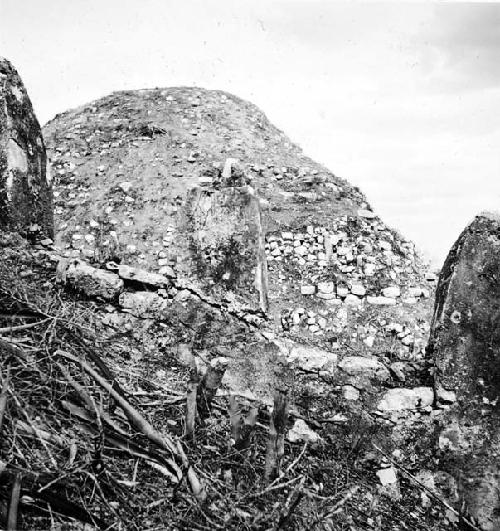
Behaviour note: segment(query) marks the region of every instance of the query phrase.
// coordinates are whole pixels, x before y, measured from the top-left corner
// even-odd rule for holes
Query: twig
[[[11,395],[20,411],[21,411],[33,433],[38,439],[44,448],[46,452],[49,457],[51,462],[55,469],[58,467],[57,462],[54,457],[43,436],[41,431],[36,428],[27,412],[23,407],[20,402],[16,395],[11,392]]]
[[[38,315],[20,314],[13,314],[7,313],[9,314],[2,313],[1,315],[0,313],[0,318],[7,319],[35,319],[39,317]]]
[[[211,405],[217,391],[221,383],[228,365],[228,358],[220,357],[212,360],[198,388],[197,399],[196,403],[199,420],[202,422],[210,415]]]
[[[197,395],[200,379],[196,365],[193,361],[190,371],[190,377],[186,397],[185,428],[184,435],[188,438],[194,439],[197,408]]]
[[[318,516],[312,523],[312,526],[320,522],[326,518],[330,517],[337,513],[342,506],[353,497],[354,494],[361,488],[357,485],[349,488],[342,498],[332,506],[332,508]],[[324,501],[324,502],[329,501],[337,495],[326,497],[326,498],[310,492],[308,496],[312,496],[317,499]]]
[[[21,487],[21,474],[16,474],[12,488],[10,504],[8,513],[7,526],[7,531],[16,531],[18,528],[17,524],[18,516],[18,509]]]
[[[307,449],[308,445],[308,441],[306,441],[303,448],[301,452],[297,457],[287,468],[283,474],[283,476],[289,473],[298,463],[305,453]]]
[[[293,469],[298,463],[303,456],[307,448],[308,444],[308,442],[306,441],[303,448],[301,452],[293,462],[289,465],[285,471],[281,472],[280,473],[278,477],[271,483],[270,483],[269,487],[273,487],[275,485]]]
[[[245,498],[255,498],[276,490],[279,490],[291,485],[300,479],[303,476],[299,476],[291,479],[283,483],[272,485],[255,494],[249,494],[245,496],[243,496],[243,500]]]
[[[112,396],[125,413],[131,424],[152,441],[162,448],[169,451],[174,455],[178,454],[177,449],[174,443],[170,438],[162,437],[142,415],[120,395],[113,389],[112,385],[103,378],[91,367],[84,361],[71,354],[64,351],[59,350],[55,353],[60,355],[78,364],[102,387]],[[179,469],[179,479],[183,476]]]
[[[305,476],[302,476],[301,481],[296,485],[289,495],[282,511],[281,510],[281,515],[276,526],[276,530],[283,529],[287,528],[288,524],[295,509],[304,495],[302,489],[305,482]]]
[[[288,396],[286,390],[278,389],[275,391],[273,411],[270,418],[269,429],[265,462],[264,476],[267,482],[271,477],[279,468],[280,460],[284,453],[284,434],[288,417]]]
[[[10,364],[7,368],[7,373],[5,377],[2,382],[2,389],[0,395],[0,437],[2,430],[3,420],[6,408],[8,395],[8,391],[10,380]]]
[[[5,333],[9,333],[24,330],[30,329],[45,323],[51,320],[51,318],[47,318],[40,321],[38,321],[34,323],[29,323],[21,325],[0,328],[0,334]]]
[[[71,386],[76,391],[87,407],[90,410],[95,414],[96,421],[100,430],[102,430],[101,416],[105,416],[103,411],[99,411],[92,397],[87,393],[83,387],[74,380],[70,373],[68,369],[58,362],[56,362],[57,366],[64,376],[66,380]],[[109,419],[110,423],[112,424],[111,419]]]
[[[28,435],[34,436],[41,440],[63,447],[67,447],[67,442],[62,439],[59,435],[53,434],[26,423],[19,419],[18,419],[16,423],[16,427],[19,432]]]
[[[84,361],[64,351],[58,350],[56,353],[78,364],[102,387],[112,396],[125,413],[131,424],[149,439],[161,448],[170,452],[174,456],[180,458],[182,464],[187,470],[187,476],[192,490],[194,494],[199,501],[203,501],[206,496],[205,491],[194,470],[190,464],[179,442],[175,443],[169,436],[163,436],[134,408],[114,389],[112,385],[103,378],[91,367]],[[179,482],[182,478],[182,473],[179,467],[174,461],[169,459],[165,461],[171,468]]]

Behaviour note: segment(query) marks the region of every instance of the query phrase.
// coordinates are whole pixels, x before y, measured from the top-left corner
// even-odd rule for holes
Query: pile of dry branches
[[[204,501],[205,493],[196,473],[189,463],[181,443],[178,439],[155,429],[116,380],[103,355],[96,348],[87,312],[75,302],[62,301],[56,290],[40,290],[40,277],[34,291],[30,289],[30,282],[19,280],[26,264],[12,261],[3,264],[0,291],[1,326],[0,331],[0,364],[2,387],[0,398],[1,469],[0,508],[9,529],[17,529],[20,509],[28,517],[61,515],[102,528],[118,521],[126,521],[127,510],[134,512],[127,489],[136,484],[137,469],[129,471],[130,460],[140,460],[163,477],[163,484],[177,488],[185,482],[194,498]]]

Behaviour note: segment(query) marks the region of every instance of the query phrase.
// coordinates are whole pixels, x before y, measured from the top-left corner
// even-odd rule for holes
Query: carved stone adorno
[[[22,232],[28,229],[40,229],[45,235],[53,237],[52,194],[48,172],[45,148],[40,127],[23,83],[16,70],[6,59],[0,58],[0,228]]]
[[[482,213],[465,229],[451,250],[442,269],[437,290],[435,308],[428,351],[434,356],[436,369],[435,384],[439,403],[452,403],[443,415],[442,428],[439,437],[439,446],[444,455],[441,460],[444,469],[458,479],[459,493],[470,515],[476,518],[483,530],[500,529],[500,333],[500,216]]]

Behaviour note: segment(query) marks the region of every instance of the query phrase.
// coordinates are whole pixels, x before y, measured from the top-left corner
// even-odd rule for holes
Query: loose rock
[[[382,411],[396,411],[420,409],[431,406],[434,400],[434,393],[431,387],[417,387],[412,389],[400,388],[391,389],[387,391],[379,402],[377,408]]]
[[[64,276],[66,283],[74,289],[79,291],[90,297],[99,297],[105,300],[113,300],[120,294],[124,286],[123,280],[117,275],[108,271],[94,268],[84,262],[78,260],[74,260],[68,264],[67,268],[62,275]]]

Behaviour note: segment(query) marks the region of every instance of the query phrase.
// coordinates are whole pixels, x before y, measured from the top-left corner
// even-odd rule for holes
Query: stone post
[[[500,530],[500,217],[492,214],[481,214],[462,233],[448,255],[440,275],[428,351],[435,359],[435,390],[438,403],[447,408],[443,413],[439,433],[440,466],[455,478],[461,502],[470,516],[474,517],[483,530]]]
[[[16,70],[6,59],[0,58],[0,229],[24,232],[29,229],[38,230],[46,236],[53,237],[52,192],[47,167],[46,153],[40,127],[23,83]]]

